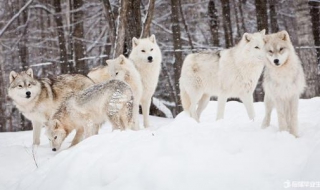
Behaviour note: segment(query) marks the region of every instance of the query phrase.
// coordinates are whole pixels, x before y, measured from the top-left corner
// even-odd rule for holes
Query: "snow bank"
[[[34,190],[39,189],[58,190],[98,190],[102,189],[117,190],[208,190],[216,189],[225,190],[235,189],[240,190],[257,189],[262,190],[266,189],[271,190],[283,189],[286,181],[320,181],[320,171],[319,167],[320,155],[320,97],[309,100],[300,100],[299,120],[301,137],[297,139],[286,132],[278,132],[276,114],[272,115],[271,127],[264,130],[260,129],[264,113],[263,103],[254,103],[257,116],[255,121],[249,121],[243,105],[237,102],[227,102],[225,120],[215,121],[217,103],[212,101],[204,112],[199,124],[182,112],[175,120],[152,118],[153,128],[139,131],[117,131],[111,132],[109,124],[104,127],[100,134],[89,138],[72,148],[63,150],[57,153],[50,152],[47,140],[37,149],[37,157],[39,164],[39,168],[34,170],[34,163],[30,157],[21,163],[19,159],[25,151],[22,145],[0,141],[16,153],[4,158],[0,158],[0,167],[9,172],[14,170],[15,165],[23,165],[24,170],[15,176],[16,184],[12,181],[4,181],[13,189]],[[4,135],[10,136],[31,135],[31,133],[19,132]],[[6,151],[0,154],[11,154]]]

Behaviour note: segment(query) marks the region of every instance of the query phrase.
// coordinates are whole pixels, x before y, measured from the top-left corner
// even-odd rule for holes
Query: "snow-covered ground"
[[[174,119],[167,119],[152,117],[153,128],[137,131],[111,132],[111,127],[107,124],[101,129],[100,134],[89,138],[72,148],[66,149],[72,138],[68,138],[59,152],[52,152],[45,136],[42,134],[41,145],[33,150],[38,169],[32,155],[32,132],[0,133],[0,189],[43,190],[157,190],[256,190],[272,190],[283,189],[290,186],[300,186],[294,189],[320,189],[320,98],[314,98],[309,100],[300,100],[299,120],[300,130],[300,138],[295,138],[287,132],[278,132],[276,113],[272,114],[272,126],[264,130],[260,129],[264,113],[263,103],[255,103],[256,117],[255,121],[249,121],[244,106],[237,102],[227,102],[225,120],[215,121],[216,107],[216,102],[211,102],[201,117],[201,123],[197,123],[183,112]],[[303,188],[301,186],[316,186]]]

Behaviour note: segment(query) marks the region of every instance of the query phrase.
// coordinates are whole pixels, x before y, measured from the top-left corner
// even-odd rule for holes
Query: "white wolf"
[[[132,40],[132,50],[128,58],[133,61],[136,67],[140,74],[142,82],[143,88],[143,92],[141,102],[142,109],[144,121],[144,127],[150,127],[149,118],[149,111],[151,103],[151,99],[155,91],[157,86],[161,68],[162,57],[160,49],[157,44],[155,36],[151,34],[150,38],[138,39],[134,37]]]
[[[181,100],[184,110],[190,114],[190,116],[199,122],[200,116],[202,112],[206,107],[211,96],[218,96],[218,105],[217,120],[224,117],[225,104],[228,98],[232,97],[241,99],[245,106],[250,119],[254,119],[255,115],[253,107],[253,93],[263,69],[265,60],[264,42],[265,30],[263,31],[251,34],[247,33],[244,34],[241,40],[235,47],[218,52],[210,53],[197,53],[188,55],[185,59],[182,67],[180,81]]]
[[[107,65],[105,66],[99,67],[94,69],[88,73],[88,77],[90,77],[95,83],[99,83],[112,79],[116,79],[124,81],[129,84],[132,90],[134,96],[133,111],[133,118],[135,125],[134,129],[137,130],[139,129],[139,122],[138,118],[139,112],[139,105],[141,101],[143,86],[142,88],[142,83],[141,78],[139,73],[135,67],[132,61],[126,58],[122,55],[121,55],[115,59],[111,59],[106,61]]]
[[[74,95],[72,95],[66,100],[52,117],[49,122],[46,123],[46,134],[51,142],[52,150],[55,151],[59,149],[64,140],[73,129],[76,129],[76,134],[72,142],[71,147],[82,140],[83,136],[86,138],[94,134],[98,134],[98,129],[100,125],[107,121],[111,122],[113,130],[118,129],[122,130],[127,129],[131,129],[133,125],[132,115],[133,101],[134,99],[130,86],[124,82],[119,80],[111,80],[104,83],[94,85]]]
[[[87,77],[79,74],[73,75],[69,74],[61,75],[53,79],[46,78],[38,79],[34,78],[33,74],[33,70],[31,68],[26,71],[19,73],[14,72],[16,71],[11,71],[10,76],[10,85],[8,91],[8,95],[19,110],[25,117],[32,121],[33,131],[33,145],[40,145],[40,139],[41,129],[44,123],[47,122],[55,111],[60,105],[64,99],[64,98],[77,91],[84,89],[89,86],[93,84],[93,81]]]
[[[265,68],[263,86],[265,93],[264,101],[265,103],[265,117],[262,126],[264,128],[270,125],[271,112],[274,106],[277,111],[279,128],[281,131],[286,130],[297,137],[298,135],[298,105],[299,97],[303,92],[306,85],[304,74],[299,57],[297,55],[291,42],[289,35],[285,30],[277,33],[268,35],[265,37],[266,41],[266,49],[268,61]]]

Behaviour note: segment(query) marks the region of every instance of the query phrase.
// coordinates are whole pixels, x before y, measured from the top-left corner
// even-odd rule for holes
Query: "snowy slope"
[[[314,98],[309,100],[300,100],[299,120],[301,137],[297,139],[286,132],[278,132],[276,113],[273,114],[271,127],[264,130],[260,129],[264,113],[263,103],[254,103],[257,116],[255,121],[249,121],[243,105],[237,102],[227,102],[225,120],[215,121],[216,107],[216,102],[211,102],[203,114],[200,125],[183,113],[173,120],[152,117],[153,126],[151,129],[138,131],[112,132],[108,124],[103,127],[99,135],[91,137],[82,142],[75,147],[57,152],[52,152],[44,135],[42,137],[42,145],[36,149],[36,159],[39,166],[37,170],[32,157],[30,144],[32,137],[32,132],[4,133],[0,135],[0,169],[0,189],[47,190],[104,190],[210,190],[214,189],[225,190],[235,189],[240,190],[272,190],[283,189],[286,184],[297,181],[320,182],[320,98]],[[69,138],[62,148],[66,148],[70,144],[71,138]]]

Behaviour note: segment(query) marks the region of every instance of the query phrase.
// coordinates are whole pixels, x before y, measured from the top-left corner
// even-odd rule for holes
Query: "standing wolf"
[[[133,111],[134,129],[137,130],[139,129],[139,122],[138,118],[139,112],[139,105],[141,101],[143,86],[142,88],[142,83],[140,75],[133,63],[133,62],[126,58],[122,55],[121,55],[115,59],[111,59],[106,61],[107,65],[105,66],[94,69],[88,73],[88,77],[90,77],[95,83],[99,83],[104,82],[111,79],[116,79],[121,80],[127,83],[131,88],[134,96]]]
[[[128,58],[133,61],[136,67],[140,74],[142,82],[143,88],[143,92],[141,100],[141,103],[144,121],[144,127],[150,127],[149,118],[149,112],[151,103],[151,99],[155,91],[157,86],[161,68],[161,64],[162,58],[161,52],[159,46],[157,45],[155,35],[152,35],[148,38],[138,39],[134,37],[132,40],[132,50]]]
[[[304,74],[299,57],[297,55],[291,42],[289,35],[285,30],[277,33],[266,36],[266,49],[268,62],[267,62],[264,74],[264,79],[263,86],[265,93],[264,101],[265,103],[265,117],[262,126],[264,128],[270,125],[271,112],[274,106],[276,108],[278,117],[278,124],[281,131],[286,130],[296,137],[298,136],[298,105],[299,97],[303,92],[306,84]]]
[[[46,134],[51,142],[52,150],[55,151],[59,149],[64,140],[73,129],[76,129],[76,134],[72,142],[71,147],[81,141],[84,135],[85,138],[98,133],[98,129],[100,125],[107,121],[111,122],[113,130],[118,129],[122,130],[131,128],[133,124],[132,117],[133,95],[130,87],[126,83],[119,80],[111,80],[106,82],[94,85],[69,97],[46,124]]]
[[[263,69],[265,60],[264,42],[265,30],[252,34],[246,33],[244,34],[241,40],[235,47],[218,52],[210,53],[197,53],[188,55],[185,59],[182,67],[180,81],[181,100],[184,110],[190,114],[190,116],[199,122],[200,115],[207,105],[211,96],[218,96],[218,103],[217,120],[224,117],[225,104],[228,98],[232,97],[241,99],[245,106],[250,119],[254,119],[255,115],[253,107],[253,93]]]
[[[25,117],[32,121],[33,129],[33,145],[40,145],[40,137],[41,129],[44,123],[47,122],[54,112],[60,105],[65,97],[66,97],[72,93],[83,89],[93,84],[92,80],[85,76],[77,74],[73,75],[67,74],[58,76],[55,79],[43,78],[39,80],[33,77],[33,71],[31,68],[26,71],[19,73],[14,72],[16,71],[11,71],[10,76],[10,85],[8,91],[8,95],[19,110]]]

